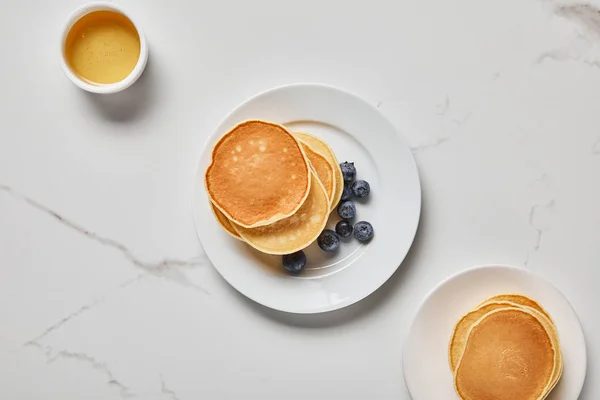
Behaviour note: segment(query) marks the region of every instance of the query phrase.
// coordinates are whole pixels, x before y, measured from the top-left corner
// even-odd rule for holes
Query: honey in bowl
[[[120,82],[132,72],[136,65],[140,56],[140,37],[133,23],[124,15],[115,11],[103,10],[92,12],[83,16],[73,25],[68,34],[65,42],[64,53],[67,63],[72,72],[83,80],[93,84],[110,84]]]

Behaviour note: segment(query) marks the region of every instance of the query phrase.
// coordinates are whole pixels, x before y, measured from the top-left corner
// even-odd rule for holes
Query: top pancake
[[[244,228],[231,222],[231,225],[241,238],[254,248],[264,253],[278,255],[289,254],[305,248],[315,240],[325,227],[329,213],[329,200],[326,195],[326,191],[319,179],[313,176],[310,193],[306,200],[296,214],[267,226],[252,228]]]
[[[268,225],[292,215],[302,206],[309,193],[311,181],[310,167],[303,150],[297,140],[282,126],[264,121],[250,120],[238,125],[222,137],[213,149],[211,163],[206,171],[205,178],[206,189],[213,204],[230,220],[243,227],[249,228]]]
[[[301,132],[294,132],[293,135],[298,139],[310,146],[312,150],[318,153],[327,159],[328,162],[333,166],[335,181],[335,190],[330,202],[331,204],[330,211],[336,209],[343,193],[344,185],[343,176],[337,159],[332,149],[321,139],[309,134]]]
[[[452,371],[454,372],[457,364],[464,350],[468,333],[472,325],[487,313],[495,309],[513,306],[525,306],[530,307],[541,313],[552,323],[552,320],[545,310],[536,302],[524,296],[515,294],[509,295],[497,295],[483,302],[475,309],[463,316],[456,325],[450,342],[449,351],[449,361]]]
[[[553,374],[557,364],[557,354],[553,346],[551,334],[535,315],[521,308],[512,307],[493,310],[485,315],[473,325],[469,333],[466,347],[455,371],[455,388],[462,400],[539,400],[544,398],[552,382]]]
[[[492,297],[481,304],[480,307],[487,304],[491,304],[495,302],[507,304],[507,302],[516,306],[521,306],[527,310],[533,309],[538,318],[544,325],[548,331],[552,333],[552,337],[558,357],[558,364],[553,375],[553,383],[548,387],[547,394],[555,387],[562,375],[563,369],[563,365],[562,354],[560,350],[560,342],[557,330],[553,320],[549,313],[536,301],[526,296],[519,294],[500,294]],[[537,314],[537,312],[541,313],[542,315]]]
[[[472,326],[480,320],[484,316],[494,310],[504,308],[520,308],[535,316],[542,324],[550,336],[554,348],[557,353],[557,365],[553,372],[552,379],[547,388],[547,394],[551,391],[562,375],[562,356],[560,352],[558,336],[551,320],[541,313],[538,309],[506,301],[489,302],[489,301],[478,307],[477,309],[470,312],[463,317],[456,326],[450,343],[449,354],[449,361],[453,372],[454,372],[467,344],[468,337]],[[518,301],[518,296],[512,298]]]

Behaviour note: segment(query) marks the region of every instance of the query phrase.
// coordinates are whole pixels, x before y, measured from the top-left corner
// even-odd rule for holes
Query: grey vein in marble
[[[543,209],[549,209],[553,208],[555,202],[553,198],[546,204],[541,205],[537,204],[532,206],[529,212],[529,216],[528,220],[531,227],[535,229],[536,235],[536,241],[531,251],[528,251],[524,264],[527,267],[532,256],[540,250],[543,234],[545,230],[536,226],[534,222],[535,215],[538,210]]]
[[[555,9],[555,13],[560,16],[578,23],[587,31],[600,38],[600,10],[596,7],[589,4],[582,3],[580,4],[572,4],[559,6]]]
[[[77,317],[103,303],[106,299],[106,295],[103,295],[80,307],[77,310],[62,318],[48,327],[42,332],[40,334],[24,343],[24,346],[35,344],[50,334]],[[140,280],[146,273],[141,273],[135,277],[127,280],[124,282],[118,285],[117,289],[122,289]]]
[[[591,154],[594,155],[599,155],[600,153],[600,135],[596,140],[592,146],[591,150]]]
[[[561,5],[554,8],[554,13],[557,15],[575,23],[580,28],[575,37],[570,44],[541,54],[535,62],[541,63],[547,60],[551,60],[559,62],[570,61],[578,61],[594,68],[600,68],[600,64],[599,55],[597,50],[600,43],[600,9],[590,4],[581,3],[577,4]]]
[[[162,375],[160,376],[161,382],[161,393],[171,397],[170,398],[173,400],[180,400],[180,399],[174,391],[168,388],[166,384]]]
[[[114,240],[95,233],[64,217],[55,211],[47,207],[35,200],[23,194],[16,191],[8,186],[0,184],[0,191],[3,191],[15,198],[52,217],[65,226],[104,246],[117,250],[134,265],[157,277],[165,279],[208,295],[211,294],[205,289],[196,285],[188,280],[186,275],[179,271],[178,268],[191,267],[203,265],[207,264],[207,259],[204,255],[186,260],[171,259],[167,258],[154,263],[143,261],[138,258],[124,245]]]
[[[129,398],[136,397],[129,387],[125,385],[115,377],[106,363],[100,362],[93,357],[87,354],[78,352],[71,352],[66,350],[62,350],[53,355],[52,356],[53,349],[49,346],[45,346],[33,340],[29,345],[38,348],[43,351],[46,358],[46,362],[50,364],[60,359],[65,359],[77,361],[84,363],[90,366],[94,369],[102,372],[108,379],[107,384],[118,389],[121,397],[125,399]]]
[[[112,248],[117,250],[134,265],[140,268],[145,272],[118,285],[117,289],[122,289],[138,281],[148,274],[160,278],[165,279],[208,295],[210,294],[207,290],[189,281],[186,276],[178,268],[199,266],[206,263],[205,257],[197,257],[187,260],[165,259],[155,263],[145,262],[139,259],[124,245],[114,240],[99,235],[86,229],[33,199],[16,191],[8,186],[0,184],[0,190],[42,212],[52,217],[65,226],[104,246]],[[44,329],[40,334],[26,342],[25,346],[39,344],[40,340],[77,317],[97,306],[105,300],[105,296],[101,296],[86,304]]]
[[[74,312],[66,316],[48,327],[42,332],[39,335],[25,343],[25,345],[32,344],[42,339],[68,322],[72,319],[91,309],[102,302],[102,299],[99,299],[84,305]]]
[[[464,117],[460,119],[456,118],[453,118],[452,121],[453,122],[460,126],[461,126],[466,123],[471,116],[472,115],[472,111],[469,111]]]
[[[460,118],[453,116],[450,98],[446,95],[443,103],[435,106],[435,115],[453,123],[460,127],[468,121],[472,115],[472,111],[469,111]],[[450,140],[454,135],[445,135],[447,136],[439,137],[432,142],[410,147],[411,151],[416,155],[427,150],[433,149]],[[453,130],[457,128],[449,128]]]
[[[588,50],[577,50],[573,44],[571,47],[567,47],[558,49],[548,52],[546,52],[539,56],[536,63],[540,64],[547,60],[552,60],[557,62],[572,61],[577,61],[594,68],[600,68],[600,61],[580,59],[584,56],[580,53],[586,53]]]
[[[135,396],[127,386],[115,378],[113,374],[105,363],[101,363],[92,357],[84,353],[76,353],[62,350],[53,357],[47,363],[51,363],[59,359],[68,359],[75,360],[89,364],[93,368],[103,372],[107,376],[108,380],[107,384],[117,388],[122,398],[130,398]]]
[[[429,149],[435,148],[444,143],[450,140],[450,137],[442,137],[431,143],[426,144],[422,145],[416,146],[411,147],[412,153],[417,154]]]
[[[542,173],[540,176],[535,179],[531,181],[530,186],[533,186],[538,183],[545,183],[547,178],[548,177],[546,173]]]
[[[444,104],[436,106],[436,115],[442,116],[446,114],[448,110],[450,105],[450,101],[448,96],[446,96],[445,99]]]

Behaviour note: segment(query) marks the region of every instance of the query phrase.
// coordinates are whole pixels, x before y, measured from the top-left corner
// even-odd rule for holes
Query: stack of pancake
[[[562,375],[563,366],[557,330],[551,317],[536,301],[518,294],[504,294],[492,297],[464,316],[456,325],[449,346],[449,363],[454,376],[455,390],[462,400],[544,400],[555,386]]]
[[[343,177],[334,153],[324,141],[309,134],[289,131],[284,126],[264,121],[250,120],[239,124],[222,137],[213,148],[211,162],[205,173],[205,185],[217,222],[232,236],[267,254],[289,254],[305,248],[314,241],[325,227],[330,213],[338,205],[343,189]]]

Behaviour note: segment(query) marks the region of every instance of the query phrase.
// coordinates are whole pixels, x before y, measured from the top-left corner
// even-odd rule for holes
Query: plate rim
[[[422,204],[422,190],[421,179],[415,157],[408,142],[395,125],[375,106],[363,98],[351,91],[327,84],[320,83],[301,82],[278,85],[257,93],[242,101],[222,118],[205,140],[196,162],[195,172],[192,177],[192,195],[191,208],[193,221],[198,239],[203,250],[213,267],[226,282],[240,294],[254,302],[264,307],[278,311],[293,314],[306,315],[326,313],[345,308],[363,300],[381,288],[397,271],[405,261],[413,245],[421,222]],[[201,239],[197,220],[196,193],[197,177],[200,170],[203,154],[218,130],[224,125],[231,115],[238,111],[247,104],[264,96],[281,91],[294,90],[298,88],[324,90],[329,90],[353,98],[381,116],[393,129],[395,137],[408,149],[410,163],[415,172],[416,182],[415,190],[417,203],[416,216],[414,227],[410,234],[410,240],[405,253],[396,267],[392,270],[390,274],[384,277],[379,285],[373,289],[348,301],[341,302],[318,309],[294,310],[287,307],[277,307],[273,305],[263,303],[250,294],[241,291],[215,266],[207,252]]]
[[[453,280],[478,270],[496,268],[511,270],[520,272],[538,279],[542,279],[546,283],[552,287],[566,302],[572,310],[578,324],[577,326],[583,340],[584,351],[583,368],[584,372],[582,381],[579,385],[578,393],[578,397],[580,396],[586,381],[587,375],[587,367],[588,363],[587,346],[585,338],[585,332],[580,318],[574,306],[564,294],[554,284],[544,277],[524,267],[507,264],[484,264],[472,266],[457,272],[447,277],[438,283],[430,290],[426,294],[419,304],[413,315],[405,338],[402,347],[402,362],[403,376],[406,388],[412,399],[412,394],[406,376],[406,347],[408,344],[408,339],[413,329],[417,317],[421,312],[426,303],[432,296],[436,292],[444,285]]]

